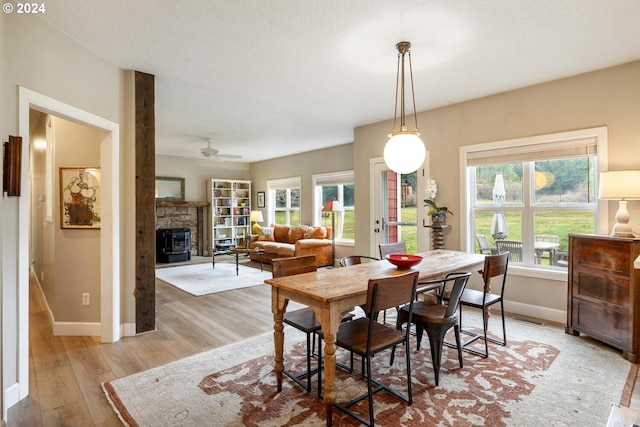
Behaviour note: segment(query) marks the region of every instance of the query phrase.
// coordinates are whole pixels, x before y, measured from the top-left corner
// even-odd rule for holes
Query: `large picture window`
[[[466,176],[466,198],[468,217],[466,239],[468,251],[489,254],[507,250],[511,253],[510,264],[539,269],[566,270],[568,265],[568,233],[596,233],[600,230],[599,223],[598,198],[596,192],[598,175],[606,166],[606,129],[601,128],[465,147],[461,148]]]
[[[336,241],[347,243],[354,243],[355,230],[354,175],[353,171],[337,172],[312,176],[315,194],[314,205],[314,224],[331,227],[332,223],[331,213],[320,211],[327,202],[337,200],[344,209],[342,212],[334,212],[336,229],[335,234]]]
[[[295,177],[286,179],[272,180],[267,181],[268,193],[268,201],[269,223],[292,225],[300,225],[300,213],[301,181],[300,177]]]

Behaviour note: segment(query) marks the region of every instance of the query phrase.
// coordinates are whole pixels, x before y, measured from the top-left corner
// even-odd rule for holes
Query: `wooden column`
[[[136,333],[140,333],[155,330],[155,109],[154,75],[135,71],[135,151],[136,239],[135,295],[136,299]]]

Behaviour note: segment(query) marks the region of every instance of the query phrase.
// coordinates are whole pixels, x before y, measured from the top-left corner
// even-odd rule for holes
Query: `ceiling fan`
[[[212,138],[207,139],[207,147],[200,149],[201,155],[205,158],[217,161],[223,161],[226,159],[241,159],[242,157],[241,155],[229,154],[220,154],[219,151],[211,147]]]

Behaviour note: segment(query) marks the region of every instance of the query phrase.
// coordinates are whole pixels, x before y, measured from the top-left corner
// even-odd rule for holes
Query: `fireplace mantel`
[[[197,255],[202,255],[205,253],[204,248],[204,216],[203,212],[204,208],[209,206],[209,202],[205,201],[192,201],[168,200],[156,199],[156,229],[161,228],[188,227],[195,227],[196,231],[192,233],[191,239],[193,247],[197,252]],[[196,208],[197,221],[185,224],[183,215],[180,214],[181,211],[185,211],[189,208]],[[158,209],[162,209],[163,215],[178,217],[178,221],[166,221],[167,218],[158,222]]]
[[[201,202],[197,201],[191,201],[169,200],[156,200],[156,207],[205,207],[209,205],[209,203],[205,201]]]

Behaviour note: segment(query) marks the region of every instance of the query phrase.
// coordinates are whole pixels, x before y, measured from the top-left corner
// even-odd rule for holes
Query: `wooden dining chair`
[[[486,256],[484,262],[483,270],[481,272],[484,284],[482,290],[465,289],[460,300],[460,306],[464,306],[477,308],[481,310],[483,322],[483,333],[481,334],[461,329],[461,332],[473,337],[462,344],[462,348],[466,351],[484,357],[488,357],[488,342],[490,341],[505,346],[507,342],[506,335],[504,304],[504,296],[508,265],[510,257],[508,251],[497,255]],[[500,303],[503,340],[496,340],[487,336],[488,323],[489,319],[488,314],[488,310],[492,305]],[[478,339],[484,340],[484,353],[469,346]],[[496,277],[502,277],[501,282],[501,286],[499,290],[492,289],[492,279]],[[462,308],[460,311],[460,322],[462,319]],[[447,345],[453,347],[453,344],[445,343]]]
[[[402,253],[407,253],[406,248],[406,244],[403,242],[398,242],[394,243],[389,243],[379,244],[380,258],[384,260],[388,254]]]
[[[365,306],[368,316],[341,324],[337,334],[336,345],[362,357],[367,369],[363,374],[367,382],[367,392],[344,404],[334,404],[335,407],[367,426],[374,426],[373,395],[381,390],[385,390],[411,406],[412,401],[410,353],[409,344],[409,328],[405,331],[398,330],[393,326],[379,323],[373,320],[373,314],[388,308],[407,305],[408,309],[408,321],[410,321],[415,297],[418,272],[414,271],[404,274],[376,279],[369,279],[368,283],[367,298]],[[403,343],[405,344],[407,374],[407,396],[372,378],[371,359],[375,354]],[[364,399],[368,399],[368,420],[350,409],[351,407]]]
[[[443,288],[442,292],[449,296],[448,301],[441,301],[438,305],[422,301],[418,301],[413,304],[412,322],[416,328],[417,348],[419,351],[424,330],[427,332],[430,345],[432,362],[435,379],[435,385],[439,386],[439,378],[442,350],[444,343],[444,337],[449,329],[454,328],[460,368],[463,367],[462,348],[460,336],[458,309],[460,299],[469,279],[472,273],[449,273],[444,280],[433,282],[435,284],[442,284]],[[409,308],[405,305],[399,309],[396,326],[399,331],[406,322],[408,330],[410,327],[409,321],[410,315]],[[393,363],[395,347],[391,356],[391,363]],[[447,289],[451,285],[451,289]]]
[[[311,378],[314,373],[318,373],[318,396],[320,397],[322,392],[321,383],[322,379],[321,372],[322,361],[321,360],[321,351],[318,352],[318,366],[312,370],[311,365],[311,358],[314,353],[316,337],[320,331],[321,327],[313,311],[310,307],[304,308],[285,313],[283,317],[283,322],[305,333],[306,335],[306,361],[307,371],[299,374],[294,374],[284,369],[283,373],[308,392],[311,392]],[[286,258],[277,258],[272,261],[272,274],[273,278],[313,272],[317,270],[315,254]],[[343,322],[353,319],[354,315],[348,312],[342,319]],[[321,346],[321,341],[318,337],[318,346]],[[306,383],[302,382],[306,377]]]
[[[308,392],[311,392],[311,378],[313,374],[318,372],[320,368],[320,363],[316,369],[311,370],[311,359],[314,347],[311,342],[312,335],[320,330],[320,325],[317,320],[313,311],[310,307],[300,309],[284,313],[283,322],[305,333],[306,335],[306,359],[307,371],[300,374],[294,374],[285,369],[283,373]],[[273,278],[293,275],[316,271],[316,256],[314,254],[304,256],[272,259],[272,274]],[[306,377],[306,383],[302,381]],[[318,380],[320,383],[320,375]]]

